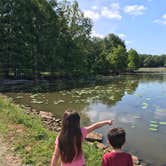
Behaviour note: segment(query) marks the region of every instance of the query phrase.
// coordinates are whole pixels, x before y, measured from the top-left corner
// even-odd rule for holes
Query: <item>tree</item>
[[[108,51],[108,52],[112,51],[112,48],[117,47],[120,45],[125,48],[126,48],[124,41],[119,38],[119,37],[114,34],[110,33],[112,34],[110,34],[104,38],[104,49]]]
[[[144,67],[153,67],[153,63],[152,56],[148,56],[144,59],[144,63],[143,61],[144,64]]]
[[[123,49],[125,53],[124,55],[126,55],[126,47],[124,41],[122,40],[117,36],[113,34],[110,34],[104,38],[102,44],[102,52],[100,54],[99,58],[97,60],[97,68],[99,73],[104,74],[109,74],[111,70],[112,72],[113,70],[114,73],[117,68],[115,64],[117,63],[115,62],[110,62],[114,59],[111,58],[113,53],[113,52],[117,52],[115,50],[119,48],[117,47],[123,48]],[[121,70],[120,65],[119,70],[119,71]],[[124,63],[125,65],[126,61],[126,59]],[[118,59],[121,57],[119,56],[120,57],[116,59]]]
[[[112,51],[112,52],[109,53],[107,57],[108,62],[109,61],[112,71],[113,71],[117,73],[118,73],[122,71],[126,71],[125,70],[127,67],[127,54],[126,50],[123,46],[119,45],[117,46],[119,47],[114,47]]]
[[[165,58],[164,67],[166,67],[166,56]]]
[[[93,38],[89,40],[88,49],[87,47],[88,55],[88,66],[90,73],[96,74],[98,73],[100,69],[100,65],[99,62],[100,56],[103,50],[103,39],[96,37],[91,37]]]
[[[66,22],[67,28],[62,33],[62,39],[65,40],[62,45],[63,49],[62,55],[64,60],[63,66],[62,68],[66,74],[67,76],[86,74],[88,69],[88,63],[87,58],[88,60],[88,54],[87,50],[90,37],[91,27],[92,27],[90,19],[84,17],[84,15],[81,10],[80,10],[77,2],[75,0],[72,4],[67,1],[62,1],[60,5],[63,15],[65,24]]]
[[[30,78],[39,78],[43,72],[51,73],[51,77],[58,76],[72,77],[85,76],[91,74],[110,74],[111,71],[116,72],[122,71],[126,69],[126,47],[124,41],[114,34],[110,34],[103,39],[93,38],[90,36],[92,27],[91,19],[84,17],[83,13],[80,9],[77,2],[64,0],[60,1],[52,0],[0,0],[0,68],[7,77],[11,74],[18,78],[22,77],[22,76]],[[162,58],[155,57],[153,62],[157,65],[161,64]]]
[[[137,50],[131,49],[128,51],[128,69],[131,70],[135,70],[139,68],[140,64],[139,60],[139,56],[137,52],[135,51]]]
[[[13,5],[14,5],[12,0],[8,0],[8,1],[3,0],[1,1],[0,2],[0,62],[1,68],[5,74],[6,77],[10,76],[9,75],[10,69],[12,65],[12,57],[15,53],[16,46],[15,36],[13,31],[14,27],[13,29],[14,23],[13,25],[14,20],[13,15],[13,9],[12,11]]]

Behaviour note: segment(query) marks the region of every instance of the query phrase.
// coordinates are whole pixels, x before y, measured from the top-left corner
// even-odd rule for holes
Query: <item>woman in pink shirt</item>
[[[85,161],[82,149],[82,143],[88,133],[92,132],[92,131],[105,125],[112,125],[112,121],[111,120],[107,120],[96,123],[91,125],[87,127],[80,128],[80,117],[78,113],[76,112],[65,112],[64,115],[62,124],[62,128],[60,133],[57,137],[55,143],[55,147],[51,162],[51,166],[58,166],[58,161],[60,157],[61,161],[61,166],[83,166],[85,165]]]

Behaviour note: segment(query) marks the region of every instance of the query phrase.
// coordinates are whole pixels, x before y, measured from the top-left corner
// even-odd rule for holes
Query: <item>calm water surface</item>
[[[115,77],[111,80],[109,84],[104,85],[100,86],[93,86],[85,88],[66,90],[56,92],[40,93],[35,94],[29,93],[5,93],[14,98],[16,102],[31,106],[37,109],[47,111],[53,112],[56,116],[61,118],[63,113],[67,109],[74,109],[81,113],[82,119],[82,124],[89,124],[101,120],[110,119],[114,119],[114,123],[113,127],[122,127],[126,129],[127,135],[127,142],[125,146],[125,150],[132,152],[145,160],[155,166],[166,166],[166,74],[148,74],[144,75],[120,76]],[[103,129],[97,130],[105,135],[109,127],[104,127]],[[104,141],[106,142],[106,138]]]

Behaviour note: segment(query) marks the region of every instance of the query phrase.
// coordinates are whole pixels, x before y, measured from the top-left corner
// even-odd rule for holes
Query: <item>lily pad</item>
[[[138,119],[142,118],[138,115],[134,116],[135,119]]]
[[[42,104],[44,102],[42,101],[34,100],[30,101],[35,104]]]
[[[144,109],[147,109],[147,106],[143,106],[140,108]]]
[[[166,112],[166,109],[157,109],[156,112]]]
[[[23,96],[18,96],[15,98],[19,99],[23,98]]]
[[[147,109],[148,107],[148,103],[145,103],[145,101],[142,105],[142,109]]]
[[[158,124],[150,124],[150,127],[153,128],[158,128]]]
[[[152,131],[158,132],[157,131],[159,130],[156,128],[151,128],[150,126],[149,130]]]
[[[166,122],[159,122],[160,125],[166,125]]]
[[[136,125],[132,125],[131,128],[136,128]]]
[[[116,97],[112,96],[108,98],[111,100],[115,100],[115,98]]]
[[[34,98],[38,96],[38,94],[34,94],[29,97]]]
[[[57,100],[59,101],[54,101],[54,104],[57,104],[64,103],[64,100]]]
[[[155,123],[156,125],[157,121],[150,121],[150,123]]]
[[[143,96],[142,94],[136,94],[136,96],[140,97],[144,97]]]

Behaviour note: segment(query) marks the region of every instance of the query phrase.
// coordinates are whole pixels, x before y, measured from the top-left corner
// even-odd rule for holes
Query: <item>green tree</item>
[[[164,67],[166,67],[166,56],[165,58]]]
[[[102,44],[102,50],[100,54],[98,59],[97,60],[97,68],[99,73],[104,74],[108,74],[112,71],[115,72],[115,71],[118,72],[118,71],[116,71],[117,69],[116,65],[115,64],[117,63],[113,62],[114,63],[110,62],[114,59],[111,58],[113,53],[113,52],[117,52],[114,50],[119,47],[124,49],[122,50],[126,50],[126,48],[124,41],[122,40],[117,36],[113,34],[110,34],[104,38]],[[121,66],[119,66],[119,72],[123,67]],[[125,54],[126,56],[126,51],[124,51],[125,52],[124,56]],[[116,58],[120,61],[118,57]],[[125,65],[126,61],[126,59],[124,63]]]
[[[84,17],[84,15],[81,10],[80,10],[77,2],[75,0],[72,4],[67,1],[63,1],[60,5],[64,18],[67,27],[63,33],[62,31],[62,38],[66,41],[62,44],[63,50],[62,54],[64,61],[62,68],[66,74],[67,76],[86,74],[88,69],[88,60],[87,62],[88,56],[88,51],[87,53],[88,44],[90,37],[91,27],[92,27],[90,19]]]
[[[128,69],[131,70],[135,70],[139,68],[140,64],[139,60],[139,56],[137,52],[135,51],[137,50],[131,49],[128,51]]]
[[[107,57],[108,62],[109,61],[112,71],[118,73],[122,71],[126,71],[125,70],[127,67],[127,54],[126,50],[123,46],[119,45],[117,46],[119,47],[114,47],[112,51],[112,52],[109,53]]]
[[[116,48],[120,45],[125,48],[126,48],[124,41],[119,38],[119,36],[115,36],[117,35],[110,33],[112,34],[110,34],[104,38],[104,50],[108,52],[111,52],[114,47],[116,47]]]
[[[143,65],[145,67],[153,67],[153,60],[151,55],[147,56],[144,60]]]
[[[14,40],[15,37],[13,31],[13,20],[12,13],[13,4],[12,0],[7,1],[3,0],[1,1],[0,2],[0,62],[1,68],[5,74],[6,77],[10,76],[9,75],[10,69],[12,65],[12,57],[14,53],[15,53],[13,49],[16,48],[16,43]]]
[[[103,50],[103,39],[97,37],[93,37],[91,38],[93,39],[89,40],[88,49],[87,48],[88,54],[88,66],[90,73],[97,74],[100,69],[100,63],[99,65],[100,56]]]

